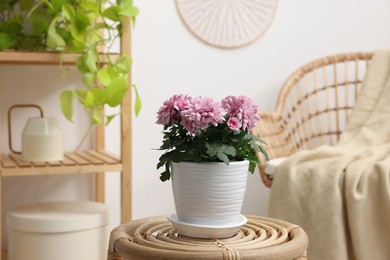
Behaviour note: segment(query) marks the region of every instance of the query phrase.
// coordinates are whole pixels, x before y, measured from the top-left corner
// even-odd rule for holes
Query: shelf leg
[[[3,256],[4,252],[5,249],[2,249],[2,224],[0,224],[0,245],[1,249],[0,260],[5,260],[5,257]],[[0,172],[0,206],[1,212],[3,212],[2,203],[2,180],[1,169]],[[0,223],[2,223],[2,214],[0,214]],[[1,153],[0,155],[0,161],[1,159]]]
[[[95,198],[97,202],[104,203],[105,201],[105,174],[104,172],[100,172],[96,174],[96,191]]]
[[[121,222],[124,223],[131,221],[132,217],[132,125],[132,97],[131,93],[132,91],[131,87],[132,79],[130,70],[128,80],[130,89],[127,92],[121,106],[122,110],[121,121],[121,152],[123,168],[121,174]],[[132,26],[130,17],[125,17],[123,23],[121,42],[121,53],[131,57],[131,32]]]
[[[95,176],[95,200],[98,202],[104,203],[105,201],[105,173],[103,172],[97,172]],[[105,149],[105,142],[104,144],[105,136],[105,127],[102,125],[97,125],[96,128],[95,143],[96,141],[96,150],[100,151],[104,151]],[[104,114],[104,108],[102,112],[103,116]]]

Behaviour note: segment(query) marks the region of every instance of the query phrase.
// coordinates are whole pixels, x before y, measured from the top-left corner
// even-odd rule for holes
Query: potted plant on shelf
[[[6,0],[0,2],[0,50],[10,49],[21,50],[44,50],[60,52],[75,52],[81,54],[76,64],[78,69],[82,74],[84,87],[79,89],[71,90],[66,90],[60,94],[61,111],[68,120],[72,121],[74,99],[78,100],[92,119],[92,126],[103,123],[108,124],[116,115],[107,115],[101,113],[105,105],[115,107],[120,105],[126,93],[130,87],[128,83],[128,78],[131,65],[131,58],[127,55],[116,55],[114,60],[109,53],[114,41],[121,36],[124,17],[131,17],[134,21],[139,12],[138,8],[134,6],[132,0],[36,0]],[[136,94],[135,113],[138,114],[141,104],[136,87],[133,85]],[[107,48],[103,55],[104,46]]]
[[[248,171],[252,173],[259,162],[255,151],[261,152],[268,160],[267,154],[262,146],[264,142],[259,138],[250,134],[250,130],[259,119],[257,107],[247,96],[229,96],[218,102],[206,97],[198,97],[194,98],[184,95],[175,95],[163,103],[163,106],[159,109],[156,123],[164,126],[163,136],[163,143],[160,149],[166,151],[160,156],[157,168],[165,167],[159,178],[163,181],[169,180],[172,174],[172,185],[176,210],[176,214],[171,216],[170,220],[181,233],[185,235],[200,237],[223,237],[232,235],[247,220],[240,214],[245,193]]]

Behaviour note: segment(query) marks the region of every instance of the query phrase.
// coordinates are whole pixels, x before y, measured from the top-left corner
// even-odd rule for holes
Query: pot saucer
[[[178,220],[176,214],[171,215],[167,218],[178,232],[178,233],[189,237],[202,238],[225,238],[234,236],[238,231],[242,225],[244,225],[247,221],[247,217],[240,215],[236,223],[229,225],[218,226],[210,225],[202,225],[182,222]]]

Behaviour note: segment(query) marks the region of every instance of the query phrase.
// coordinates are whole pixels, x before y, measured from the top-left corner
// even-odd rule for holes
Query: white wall
[[[161,145],[161,127],[154,124],[156,113],[162,102],[174,94],[204,95],[219,99],[231,94],[236,95],[242,94],[252,97],[261,110],[273,110],[280,87],[289,74],[308,61],[329,54],[353,51],[370,51],[379,48],[390,48],[390,1],[386,0],[319,0],[315,1],[309,0],[280,1],[273,23],[266,34],[254,44],[242,48],[231,50],[218,49],[207,45],[195,38],[182,23],[177,13],[173,0],[151,0],[145,1],[135,0],[141,11],[133,34],[133,77],[142,97],[143,107],[140,116],[133,121],[133,218],[174,213],[174,207],[170,184],[160,182],[156,164],[161,152],[154,150]],[[67,149],[72,149],[79,138],[80,129],[87,126],[80,110],[76,125],[68,124],[60,114],[57,102],[59,91],[55,85],[70,87],[78,82],[79,75],[72,73],[62,80],[57,67],[26,67],[0,65],[2,117],[10,104],[33,101],[42,105],[49,115],[57,116],[66,133]],[[84,175],[78,178],[66,176],[57,176],[34,178],[9,178],[3,184],[3,201],[6,208],[36,200],[83,199],[91,199],[93,190],[88,176]],[[262,184],[258,175],[250,175],[243,213],[266,215],[268,191]],[[114,213],[111,227],[119,224],[119,174],[107,174],[107,203],[112,206]],[[107,148],[114,152],[119,151],[117,120],[107,130]],[[2,150],[7,152],[6,125],[3,120],[1,130]],[[32,90],[26,91],[19,88],[23,86],[30,86]]]
[[[161,143],[161,126],[154,125],[156,113],[162,102],[174,94],[204,95],[213,97],[218,99],[230,94],[238,95],[243,94],[253,98],[261,110],[273,110],[280,87],[289,74],[308,61],[329,54],[353,51],[370,51],[379,48],[390,48],[390,2],[386,0],[340,0],[308,0],[280,1],[273,23],[265,35],[252,45],[234,50],[226,50],[208,46],[193,36],[183,24],[178,15],[174,1],[148,0],[150,1],[135,1],[140,8],[141,12],[134,31],[133,41],[134,65],[133,69],[134,81],[139,87],[144,105],[139,117],[134,120],[134,140],[133,144],[134,156],[134,197],[133,206],[135,218],[159,214],[169,214],[174,212],[173,201],[169,183],[159,182],[159,172],[154,169],[160,153],[152,148],[158,148]],[[247,193],[243,212],[253,214],[266,214],[269,190],[263,186],[258,174],[249,177]]]

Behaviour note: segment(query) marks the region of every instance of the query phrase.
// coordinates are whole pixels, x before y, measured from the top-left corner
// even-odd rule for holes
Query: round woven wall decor
[[[276,9],[278,0],[176,0],[177,9],[184,23],[193,34],[206,43],[216,47],[225,48],[235,48],[247,45],[259,39],[269,27],[273,19]]]

